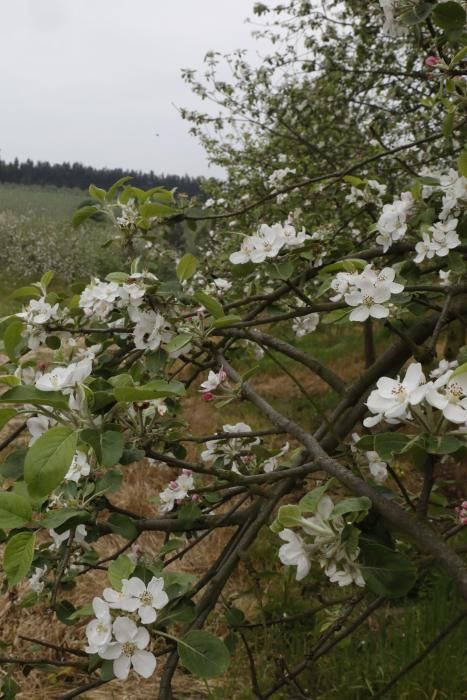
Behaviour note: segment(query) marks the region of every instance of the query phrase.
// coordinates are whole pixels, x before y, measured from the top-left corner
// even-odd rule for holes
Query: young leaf
[[[77,434],[71,427],[59,426],[51,429],[42,435],[30,448],[26,456],[24,473],[29,492],[34,497],[43,497],[48,495],[61,483],[71,464],[77,446]]]
[[[179,640],[177,646],[181,664],[197,677],[204,678],[210,678],[222,675],[227,670],[230,660],[230,654],[227,648],[223,642],[212,634],[203,630],[192,630]]]
[[[32,519],[32,509],[31,505],[26,499],[21,496],[11,492],[0,492],[0,529],[8,529],[20,527],[24,525]]]
[[[181,281],[187,280],[193,276],[197,268],[198,262],[197,258],[191,254],[187,254],[182,257],[177,266],[176,270],[177,278]]]
[[[116,560],[111,563],[108,569],[107,574],[110,583],[114,589],[120,591],[122,587],[122,579],[129,579],[135,568],[135,564],[125,554],[121,554]]]
[[[30,568],[33,559],[35,542],[35,537],[34,533],[28,532],[20,532],[12,537],[8,542],[5,548],[3,560],[3,567],[7,577],[9,588],[11,588],[24,578]]]

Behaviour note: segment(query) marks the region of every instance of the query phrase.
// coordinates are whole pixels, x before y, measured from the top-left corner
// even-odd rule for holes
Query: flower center
[[[153,601],[153,597],[150,593],[146,591],[140,596],[140,600],[143,605],[152,605]]]
[[[96,628],[97,632],[101,634],[106,633],[108,629],[106,625],[103,623],[98,623],[97,627]]]
[[[393,388],[391,392],[393,396],[401,400],[405,399],[406,397],[406,391],[402,384],[398,384],[397,386]]]
[[[128,642],[123,643],[122,647],[122,651],[125,655],[130,657],[134,655],[134,654],[137,649],[137,645],[133,642],[130,641]]]
[[[453,382],[448,385],[447,390],[449,400],[458,401],[463,397],[464,393],[462,386],[456,382]]]
[[[368,295],[364,295],[362,301],[363,304],[368,306],[372,306],[374,303],[374,298]]]

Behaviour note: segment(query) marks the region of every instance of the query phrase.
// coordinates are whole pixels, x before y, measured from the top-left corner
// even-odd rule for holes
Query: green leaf
[[[230,654],[224,643],[219,639],[209,632],[202,630],[192,630],[179,640],[177,646],[181,664],[197,677],[204,678],[210,678],[222,675],[228,668],[230,661]]]
[[[82,523],[89,522],[91,515],[88,511],[80,509],[64,508],[64,509],[53,511],[49,511],[40,522],[41,526],[48,529],[57,529],[65,523],[68,523],[68,528]],[[76,522],[72,524],[67,522],[72,519]]]
[[[53,279],[55,275],[55,272],[51,270],[45,272],[42,276],[40,280],[40,285],[46,290]]]
[[[183,383],[174,380],[170,382],[166,382],[162,380],[156,380],[145,385],[130,387],[118,387],[114,388],[113,394],[118,401],[129,402],[142,401],[173,396],[182,396],[185,392],[185,387]]]
[[[108,493],[118,491],[120,487],[122,482],[123,476],[120,472],[111,470],[105,473],[104,476],[97,480],[95,487],[95,495],[104,493]],[[143,456],[144,458],[144,451]]]
[[[71,464],[77,445],[77,434],[71,427],[57,426],[44,433],[30,448],[26,456],[24,473],[29,492],[34,497],[44,497],[48,495],[61,483]]]
[[[25,447],[12,452],[6,457],[5,461],[0,464],[0,476],[6,479],[12,479],[14,480],[23,478],[24,470],[24,462],[27,451]]]
[[[15,700],[17,694],[20,690],[20,687],[13,677],[7,676],[3,681],[0,687],[2,700]]]
[[[41,391],[29,385],[22,385],[11,389],[1,396],[2,403],[14,403],[53,406],[54,408],[63,409],[68,408],[68,403],[66,397],[59,392],[51,391]]]
[[[24,329],[24,325],[20,320],[16,319],[8,325],[3,335],[4,348],[10,360],[15,361],[16,359],[17,351],[23,340],[22,333]]]
[[[310,491],[301,498],[299,505],[301,512],[310,513],[315,513],[319,502],[333,481],[334,480],[330,479],[325,484]]]
[[[0,429],[1,429],[13,418],[17,415],[17,413],[15,409],[3,408],[1,409],[0,410]]]
[[[361,536],[359,542],[362,564],[362,574],[370,590],[378,595],[382,595],[389,598],[397,598],[406,595],[412,588],[416,581],[417,576],[416,569],[408,558],[402,553],[395,551],[371,538]]]
[[[393,454],[398,454],[402,452],[409,440],[406,436],[399,433],[380,433],[375,435],[374,444],[374,449],[384,461],[388,462],[392,460]]]
[[[142,217],[146,218],[159,217],[164,217],[171,216],[177,214],[177,210],[173,207],[162,203],[150,202],[143,205],[140,210]]]
[[[454,453],[465,446],[463,442],[454,436],[450,435],[437,436],[431,435],[427,438],[426,448],[427,452],[431,454],[445,455]]]
[[[346,272],[353,272],[363,270],[367,264],[366,260],[355,258],[349,258],[338,262],[330,264],[322,268],[320,274],[324,272],[326,273],[343,271]]]
[[[220,328],[228,326],[237,323],[242,320],[240,316],[236,315],[226,315],[216,319],[211,322],[211,328]]]
[[[176,270],[177,278],[181,281],[187,280],[193,276],[196,270],[198,265],[198,261],[196,257],[191,254],[187,254],[182,257],[177,266]]]
[[[107,191],[92,184],[88,187],[89,194],[91,197],[100,201],[105,202],[106,192]]]
[[[177,352],[190,343],[192,339],[192,334],[181,334],[172,337],[168,343],[164,345],[164,349],[169,353]]]
[[[221,318],[224,314],[223,308],[221,304],[215,299],[209,295],[201,291],[197,291],[194,295],[194,299],[199,303],[206,308],[209,313],[215,318]]]
[[[432,15],[434,23],[445,30],[451,30],[462,29],[466,21],[466,11],[459,3],[452,0],[446,2],[438,3],[434,10]]]
[[[301,521],[303,509],[298,505],[294,505],[290,504],[280,507],[276,518],[270,527],[271,531],[275,533],[279,533],[285,528],[289,528],[296,527]]]
[[[35,538],[34,533],[28,532],[20,532],[12,537],[8,542],[5,548],[3,559],[3,567],[7,576],[9,589],[15,585],[26,576],[31,566],[34,554]]]
[[[454,124],[455,111],[453,110],[447,113],[444,119],[442,127],[442,131],[445,138],[447,138],[451,135],[453,130]]]
[[[41,294],[40,290],[36,287],[32,286],[21,287],[16,289],[10,294],[10,298],[14,299],[29,298],[40,298]]]
[[[118,463],[123,452],[124,442],[124,437],[122,433],[110,430],[103,432],[88,429],[81,432],[80,437],[93,448],[99,463],[105,467],[111,467]]]
[[[92,216],[100,211],[99,206],[95,205],[91,205],[82,207],[75,211],[72,217],[72,226],[77,227],[86,220]]]
[[[108,519],[107,523],[113,533],[123,536],[126,540],[131,540],[136,538],[138,534],[138,530],[133,519],[125,515],[117,513],[112,513]]]
[[[128,181],[132,179],[131,176],[125,176],[114,183],[107,192],[106,197],[106,202],[112,202],[115,195],[119,188],[126,184]]]
[[[458,170],[460,174],[464,177],[467,177],[467,151],[463,151],[459,156],[458,161]]]
[[[337,503],[332,512],[331,517],[334,517],[346,514],[352,512],[368,511],[371,507],[371,502],[369,498],[365,497],[352,497],[344,499],[338,503]]]
[[[419,2],[416,6],[404,12],[400,16],[399,21],[403,24],[407,26],[411,26],[419,23],[428,17],[431,13],[437,2]]]
[[[0,492],[0,528],[5,529],[17,528],[23,526],[31,520],[32,516],[32,508],[30,503],[23,497],[11,492]]]
[[[116,590],[120,591],[122,587],[122,579],[129,579],[135,568],[135,565],[127,555],[121,554],[116,560],[111,563],[107,571],[107,576],[112,587]]]

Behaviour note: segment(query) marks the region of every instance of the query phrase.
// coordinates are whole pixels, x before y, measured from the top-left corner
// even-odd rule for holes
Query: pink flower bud
[[[211,401],[215,398],[213,393],[211,392],[207,392],[202,395],[202,399],[207,402]]]
[[[217,375],[220,382],[222,382],[226,380],[227,379],[227,375],[225,371],[226,370],[220,369]]]
[[[440,58],[436,56],[432,55],[429,55],[425,60],[425,65],[429,66],[430,67],[434,67],[440,62]]]
[[[200,500],[200,496],[197,494],[192,494],[191,498],[192,502],[198,502],[196,501]]]

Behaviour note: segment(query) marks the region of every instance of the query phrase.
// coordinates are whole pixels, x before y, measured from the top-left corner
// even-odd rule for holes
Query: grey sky
[[[195,108],[199,104],[181,79],[180,68],[201,68],[204,55],[209,49],[225,52],[238,48],[253,48],[254,43],[250,36],[251,26],[243,22],[251,13],[253,0],[60,0],[4,0],[0,5],[0,56],[2,68],[2,106],[0,110],[0,146],[2,160],[29,158],[56,162],[77,160],[97,167],[108,166],[177,173],[211,174],[203,151],[194,138],[188,134],[188,124],[182,120],[173,104]]]

